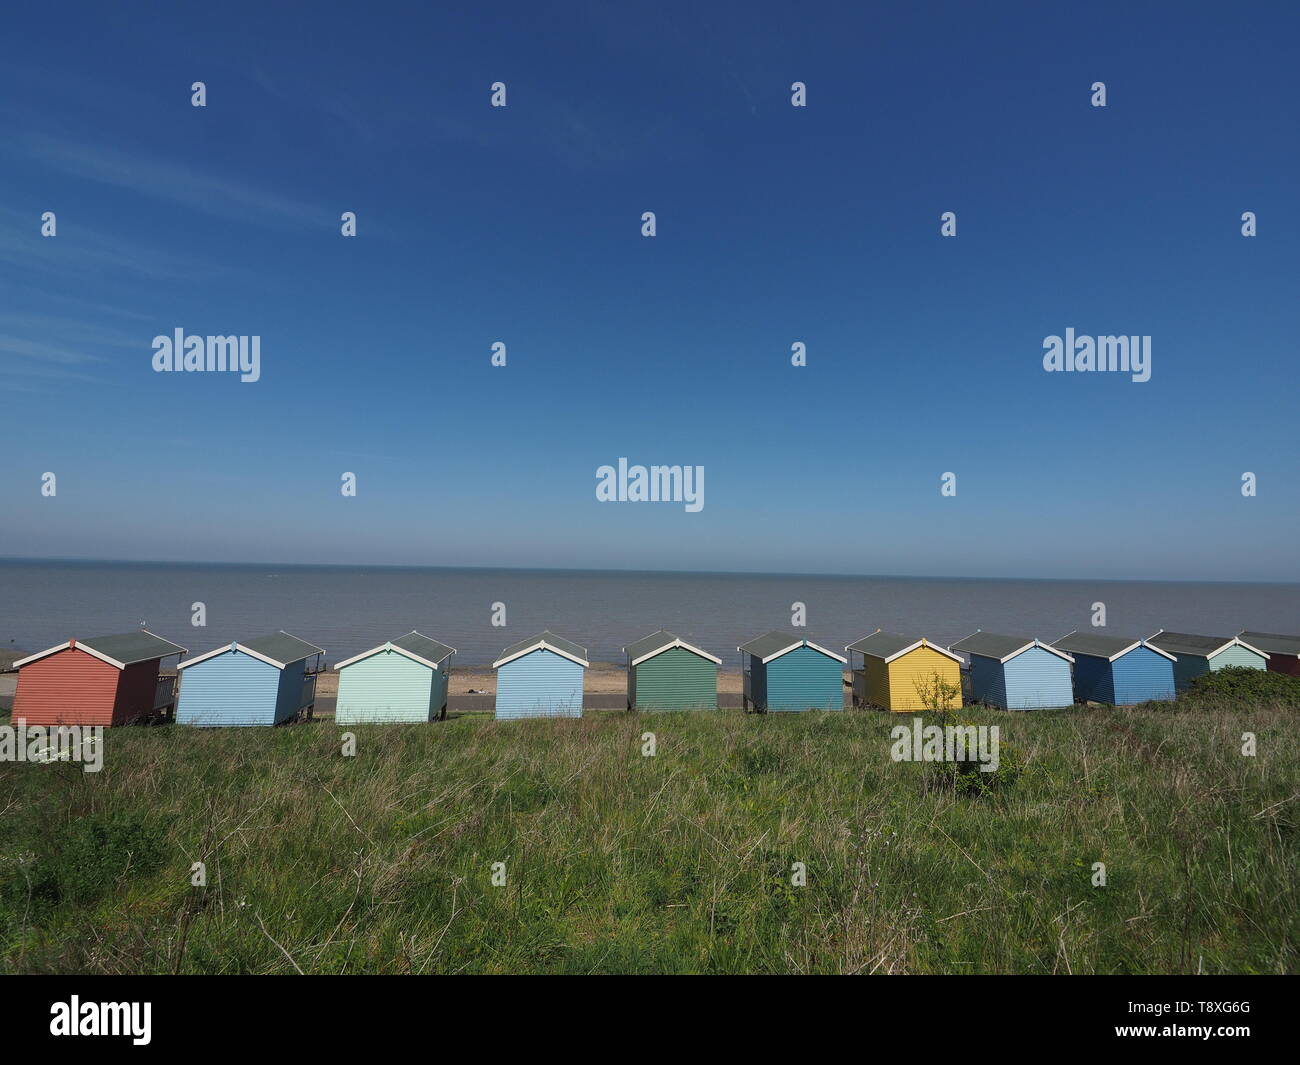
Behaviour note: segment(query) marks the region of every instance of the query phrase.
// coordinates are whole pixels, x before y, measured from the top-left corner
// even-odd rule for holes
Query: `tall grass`
[[[1300,744],[1295,710],[1201,702],[1188,708],[1082,709],[1021,714],[966,709],[962,720],[998,726],[1026,763],[1014,786],[969,797],[933,765],[891,762],[889,728],[911,717],[871,712],[746,715],[733,711],[664,714],[597,713],[580,720],[501,722],[473,714],[430,725],[356,728],[357,757],[340,756],[340,730],[327,720],[278,729],[129,728],[110,731],[103,772],[85,775],[77,765],[0,765],[0,970],[13,972],[174,973],[395,972],[813,972],[1130,973],[1295,971],[1300,950]],[[207,887],[191,887],[191,865],[206,863]],[[1256,756],[1241,755],[1243,732],[1257,734]],[[656,734],[657,754],[641,755],[643,732]],[[805,863],[807,886],[791,884],[793,863]],[[1092,886],[1095,862],[1106,864],[1106,887]],[[505,863],[505,886],[491,884],[496,862]]]

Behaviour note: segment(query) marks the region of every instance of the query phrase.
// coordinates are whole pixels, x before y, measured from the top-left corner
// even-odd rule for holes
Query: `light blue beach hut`
[[[586,649],[545,630],[540,634],[505,648],[492,667],[497,671],[495,715],[499,720],[531,717],[582,717],[584,671],[588,666]]]
[[[372,723],[427,722],[446,716],[450,659],[456,650],[414,631],[337,664],[339,678],[334,721],[341,725]]]
[[[979,631],[951,645],[949,650],[966,654],[969,660],[970,700],[1012,710],[1054,708],[1074,705],[1070,670],[1075,661],[1069,654],[1035,639]]]
[[[1270,655],[1238,637],[1206,636],[1162,630],[1147,639],[1148,643],[1176,657],[1174,669],[1176,685],[1179,690],[1189,687],[1196,677],[1228,667],[1267,669]]]
[[[1114,705],[1132,705],[1151,700],[1172,700],[1175,695],[1175,656],[1140,639],[1075,631],[1055,641],[1052,646],[1074,657],[1074,693],[1078,703],[1096,702]]]
[[[176,723],[200,726],[266,726],[279,724],[311,711],[315,700],[315,682],[323,649],[282,631],[274,634],[218,648],[178,665],[181,675],[181,689],[176,712]]]
[[[742,656],[743,687],[741,704],[746,710],[751,706],[758,711],[803,711],[813,709],[842,710],[844,698],[843,670],[848,659],[804,638],[775,630],[757,637],[737,648]]]

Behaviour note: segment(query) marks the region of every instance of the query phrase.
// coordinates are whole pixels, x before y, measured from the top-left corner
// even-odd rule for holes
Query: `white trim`
[[[650,651],[633,660],[630,664],[634,667],[648,659],[670,649],[678,648],[685,649],[718,665],[723,664],[721,659],[705,651],[678,638],[674,639],[655,649]]]
[[[760,659],[761,663],[765,664],[790,652],[801,647],[807,646],[826,655],[846,665],[848,661],[845,657],[818,645],[806,639],[802,639],[791,645]],[[737,649],[743,651],[743,647]]]
[[[1034,639],[1032,646],[1039,647],[1051,653],[1060,657],[1069,663],[1074,664],[1075,660],[1071,655],[1037,639]],[[1020,654],[1027,650],[1029,645],[1003,660],[1003,663]]]
[[[1235,635],[1215,650],[1203,652],[1184,651],[1179,653],[1188,657],[1205,657],[1207,661],[1233,646],[1238,645],[1261,656],[1267,660],[1271,658],[1270,654],[1245,642]],[[1149,644],[1167,631],[1163,629],[1147,638],[1144,642]]]
[[[551,645],[543,639],[538,639],[528,646],[506,657],[500,659],[493,663],[492,668],[495,669],[516,659],[540,649],[552,652],[585,668],[589,668],[589,662],[557,647]]]
[[[125,664],[99,651],[88,645],[81,643],[76,643],[75,649],[80,650],[103,662],[121,670],[125,669]]]
[[[932,643],[923,637],[912,644],[888,656],[873,654],[852,646],[845,646],[846,654],[855,653],[881,661],[886,665],[903,656],[923,647],[936,651],[961,665],[965,662],[959,655],[939,645]],[[864,637],[863,641],[883,631],[879,629],[868,637]]]
[[[984,657],[1004,664],[1028,650],[1035,647],[1039,647],[1073,664],[1075,660],[1071,655],[1035,638],[1029,642],[1003,657],[995,659],[990,655],[979,654],[968,650],[963,653],[970,657]],[[971,636],[978,634],[981,630],[977,630]],[[970,639],[969,636],[962,639]]]
[[[1145,640],[1140,638],[1109,656],[1083,651],[1071,652],[1075,654],[1080,654],[1086,657],[1103,658],[1109,663],[1113,663],[1118,659],[1138,648],[1144,647],[1168,659],[1172,662],[1176,662],[1176,657],[1150,644]],[[1056,643],[1060,643],[1079,633],[1077,629],[1061,637]]]
[[[72,646],[71,641],[67,641],[61,644],[36,653],[17,661],[12,664],[11,668],[18,669],[25,665],[63,650],[67,649]]]
[[[186,662],[178,663],[178,669],[184,669],[222,654],[234,652],[241,652],[276,668],[282,670],[287,667],[287,663],[282,663],[249,648],[237,642],[235,642],[199,656]],[[301,659],[295,659],[296,662],[312,656],[308,655]]]
[[[929,642],[927,638],[922,637],[918,642],[882,660],[887,664],[919,648],[924,647],[934,650],[960,664],[964,663],[960,656],[941,646]]]
[[[384,644],[363,652],[335,665],[335,670],[339,671],[357,662],[384,651],[391,651],[396,652],[416,662],[427,666],[436,671],[440,671],[444,662],[457,652],[453,648],[448,655],[438,663],[418,655],[389,641]]]
[[[1175,655],[1169,653],[1151,644],[1145,640],[1139,640],[1138,643],[1124,651],[1125,654],[1132,650],[1138,646],[1144,647],[1176,663],[1177,659]]]
[[[182,670],[234,649],[238,644],[232,645],[225,645],[211,651],[190,659],[184,662],[178,663],[178,670]]]
[[[61,651],[69,649],[81,650],[95,658],[124,671],[126,664],[110,657],[85,643],[74,640],[70,640],[15,662],[9,668],[18,669],[25,665]],[[159,654],[158,660],[178,654],[183,655],[188,653],[188,649],[181,647],[145,629],[139,631],[170,644],[178,650]],[[153,657],[137,661],[154,661]]]

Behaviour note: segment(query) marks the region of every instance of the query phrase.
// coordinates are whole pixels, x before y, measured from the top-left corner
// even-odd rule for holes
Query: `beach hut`
[[[273,634],[224,646],[180,664],[183,674],[176,718],[178,723],[200,726],[271,726],[293,719],[306,709],[309,713],[315,701],[315,682],[323,649],[282,631]]]
[[[1267,670],[1300,677],[1300,636],[1291,636],[1280,634],[1249,631],[1243,631],[1236,637],[1246,644],[1267,654]]]
[[[1073,659],[1070,655],[1036,639],[979,631],[951,645],[950,650],[967,654],[970,659],[970,696],[972,700],[1011,710],[1056,708],[1073,705],[1071,670]]]
[[[747,710],[751,705],[758,711],[801,711],[813,709],[841,710],[843,706],[843,669],[847,659],[806,639],[787,633],[775,631],[757,637],[737,648],[742,656],[743,682],[742,706]]]
[[[629,645],[623,649],[627,659],[627,704],[629,709],[648,710],[676,710],[717,709],[717,669],[722,660],[680,639],[671,632],[660,630]]]
[[[1232,666],[1248,668],[1265,669],[1270,658],[1268,654],[1236,637],[1206,636],[1184,633],[1168,632],[1163,630],[1146,639],[1148,643],[1175,656],[1174,674],[1177,690],[1187,688],[1197,676]]]
[[[540,634],[505,648],[493,666],[497,672],[495,715],[499,720],[531,717],[582,717],[584,671],[588,666],[585,648],[545,630]]]
[[[176,677],[159,677],[161,659],[187,653],[186,649],[143,629],[134,632],[68,641],[13,663],[19,676],[10,720],[31,725],[69,725],[116,726],[157,715],[164,716],[175,707]]]
[[[925,639],[878,631],[846,647],[853,680],[853,701],[856,706],[870,705],[897,712],[958,708],[961,704],[961,657]],[[852,669],[853,654],[862,655],[862,669]],[[944,692],[944,686],[950,687],[951,692]]]
[[[414,631],[337,664],[338,680],[335,720],[338,725],[388,722],[427,722],[446,715],[450,657],[456,653],[454,649]]]
[[[1151,700],[1173,700],[1175,693],[1175,656],[1140,639],[1074,631],[1054,642],[1053,647],[1074,656],[1074,692],[1078,703],[1095,702],[1116,705],[1131,705]]]

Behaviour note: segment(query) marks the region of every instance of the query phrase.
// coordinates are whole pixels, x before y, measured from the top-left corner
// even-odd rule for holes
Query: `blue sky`
[[[7,401],[0,410],[0,555],[198,560],[1196,579],[1300,580],[1296,373],[1298,191],[1296,10],[1285,5],[722,4],[500,4],[483,13],[377,2],[363,5],[9,4],[0,56],[0,366]],[[262,380],[152,372],[152,337],[175,330],[262,337]],[[1042,340],[1065,331],[1152,335],[1153,379],[1043,372]],[[596,502],[595,469],[618,459],[705,467],[705,508]],[[357,211],[359,236],[339,235],[341,212]],[[957,212],[957,238],[939,236],[941,212]],[[493,81],[507,83],[508,107],[488,106]],[[41,212],[57,212],[58,237],[40,236]],[[794,80],[807,82],[808,107],[789,106]],[[508,344],[508,367],[488,364],[493,341]],[[792,342],[807,343],[809,366],[790,367]],[[207,83],[208,107],[189,106],[193,81]],[[338,492],[344,470],[358,474],[356,499]],[[1242,471],[1258,475],[1258,497],[1241,497]],[[1239,235],[1245,210],[1257,212],[1259,236]],[[657,212],[658,236],[639,235],[645,210]],[[58,474],[58,496],[40,496],[43,472]],[[957,496],[940,497],[943,472],[957,473]],[[1096,80],[1107,83],[1107,107],[1089,105]]]

